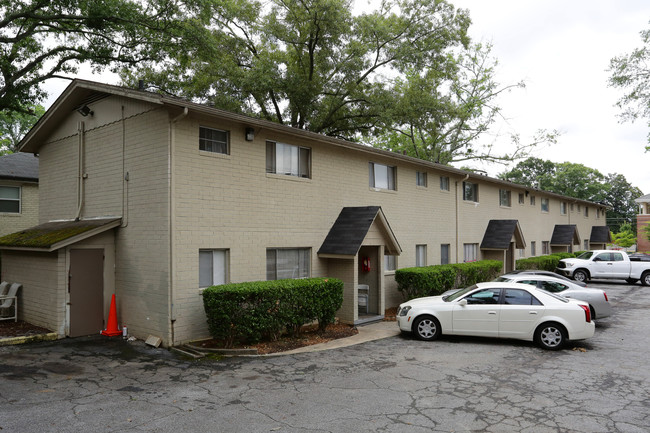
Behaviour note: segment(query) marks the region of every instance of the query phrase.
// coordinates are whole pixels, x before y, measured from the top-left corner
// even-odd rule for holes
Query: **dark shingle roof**
[[[483,249],[507,249],[510,247],[510,243],[518,226],[518,220],[490,220],[486,229],[480,248]]]
[[[575,241],[577,237],[577,230],[576,225],[556,225],[553,232],[550,244],[553,245],[568,245],[579,244],[579,239]]]
[[[0,179],[4,179],[30,181],[38,182],[39,176],[39,159],[32,154],[28,153],[15,153],[11,154],[0,156]]]
[[[376,216],[380,210],[380,206],[368,206],[366,207],[347,207],[343,208],[327,236],[318,252],[320,254],[352,255],[356,255]]]
[[[610,232],[609,227],[605,226],[593,226],[591,232],[590,236],[589,241],[593,243],[611,243],[612,241]]]

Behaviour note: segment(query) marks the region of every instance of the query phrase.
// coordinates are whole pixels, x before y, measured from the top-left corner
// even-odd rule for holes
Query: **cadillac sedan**
[[[557,350],[563,347],[568,340],[581,340],[593,336],[595,328],[588,303],[562,297],[536,288],[530,285],[506,282],[489,282],[476,284],[447,296],[437,296],[413,299],[400,305],[397,312],[397,323],[401,331],[411,333],[421,340],[435,340],[441,335],[461,335],[506,338],[535,341],[544,349]]]
[[[507,274],[493,280],[498,282],[500,281],[515,282],[532,285],[538,288],[564,297],[577,299],[588,303],[592,314],[592,319],[609,317],[612,313],[612,308],[607,296],[606,292],[600,289],[583,287],[568,281],[554,277],[539,275],[517,274]]]

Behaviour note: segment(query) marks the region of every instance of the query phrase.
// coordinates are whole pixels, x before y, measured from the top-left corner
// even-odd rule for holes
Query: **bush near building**
[[[317,320],[322,331],[328,324],[334,322],[336,311],[341,307],[343,300],[343,281],[333,278],[309,278],[237,283],[208,287],[203,292],[203,300],[210,333],[214,339],[222,340],[227,347],[231,347],[235,342],[254,343],[264,340],[276,340],[285,332],[295,335],[300,332],[302,326]]]
[[[572,258],[578,256],[585,251],[581,251],[574,253],[556,253],[548,255],[538,256],[516,260],[516,270],[544,270],[554,272],[558,265],[560,260],[566,258]]]

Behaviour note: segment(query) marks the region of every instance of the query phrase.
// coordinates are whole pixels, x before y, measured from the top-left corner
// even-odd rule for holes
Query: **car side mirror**
[[[458,301],[458,305],[465,306],[467,305],[467,299],[462,299]]]

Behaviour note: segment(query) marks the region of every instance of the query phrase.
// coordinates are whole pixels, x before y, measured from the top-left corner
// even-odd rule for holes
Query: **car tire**
[[[546,322],[538,327],[535,333],[535,340],[543,349],[550,350],[559,350],[565,345],[567,338],[566,330],[560,324],[553,322]]]
[[[583,270],[576,270],[573,275],[573,279],[580,282],[586,282],[589,278],[589,276],[587,272]]]
[[[426,341],[432,341],[438,338],[441,333],[441,329],[439,321],[435,317],[429,316],[423,316],[416,319],[413,324],[413,332],[418,339]]]
[[[645,286],[650,286],[650,271],[647,271],[643,273],[641,277],[641,283]]]
[[[639,280],[632,278],[627,278],[626,281],[629,284],[634,284]]]

